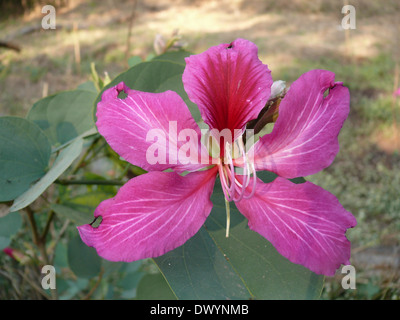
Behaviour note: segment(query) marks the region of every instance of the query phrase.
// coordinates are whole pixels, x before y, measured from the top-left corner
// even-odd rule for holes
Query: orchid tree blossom
[[[249,227],[270,241],[280,253],[294,263],[303,265],[318,274],[333,275],[340,264],[349,264],[351,246],[345,234],[347,229],[356,226],[356,221],[352,214],[344,209],[334,195],[310,182],[295,184],[288,179],[315,174],[331,164],[339,150],[338,134],[349,112],[349,90],[340,82],[336,82],[334,73],[324,70],[313,70],[306,73],[293,83],[279,105],[279,115],[270,134],[263,136],[250,148],[245,148],[243,136],[247,123],[257,118],[271,96],[272,77],[269,68],[259,60],[257,45],[242,38],[229,43],[217,45],[200,54],[187,57],[182,80],[190,100],[197,104],[203,119],[211,130],[229,130],[233,141],[221,144],[220,152],[211,163],[203,163],[200,158],[212,158],[201,142],[201,132],[181,97],[176,92],[150,93],[131,90],[122,83],[105,91],[97,107],[97,128],[112,148],[127,161],[149,171],[128,181],[113,198],[103,201],[96,209],[94,215],[103,217],[99,226],[85,225],[78,227],[81,237],[86,244],[95,248],[100,256],[111,261],[130,261],[159,256],[180,246],[197,233],[212,210],[211,196],[216,178],[220,178],[226,201],[233,201],[238,209],[248,220]],[[187,129],[193,130],[197,137],[189,143],[198,148],[197,161],[181,161],[170,147],[180,148],[189,142],[175,139],[170,130],[172,122],[176,132]],[[165,163],[150,163],[146,154],[155,142],[146,140],[147,132],[157,129],[165,139],[160,139],[158,147],[168,155]],[[275,173],[279,176],[271,183],[263,183],[256,175],[257,170],[267,170]],[[126,98],[118,98],[121,91],[126,93]],[[239,152],[233,156],[234,145]]]

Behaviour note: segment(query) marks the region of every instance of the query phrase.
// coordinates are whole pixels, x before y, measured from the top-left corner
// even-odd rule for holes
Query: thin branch
[[[39,246],[40,238],[39,236],[37,227],[36,222],[34,218],[34,213],[30,207],[28,206],[27,205],[26,209],[28,220],[30,224],[32,232],[34,244],[37,246]]]
[[[46,241],[40,237],[34,217],[34,213],[31,208],[28,205],[26,208],[27,215],[31,226],[33,237],[34,244],[38,247],[39,250],[43,260],[44,264],[48,265],[50,264],[48,256],[46,250]],[[57,298],[58,300],[58,295],[56,290],[50,290],[52,299],[56,300]]]
[[[71,171],[71,174],[74,175],[81,167],[84,162],[85,162],[86,158],[93,149],[99,140],[100,140],[101,136],[97,136],[92,142],[90,146],[86,149],[85,153],[84,153],[76,164]]]
[[[26,275],[22,272],[21,271],[17,271],[20,276],[37,292],[41,294],[41,295],[47,299],[51,299],[50,298],[45,291],[44,291],[34,282]],[[56,290],[51,290],[51,292],[55,291]]]
[[[104,270],[102,267],[101,270],[98,276],[98,279],[94,286],[92,287],[88,294],[84,297],[83,296],[83,300],[89,300],[90,298],[98,287],[101,282],[103,276]]]
[[[46,225],[44,229],[40,238],[41,243],[42,242],[45,242],[46,238],[47,235],[50,228],[51,222],[53,221],[54,215],[55,215],[53,210],[50,210],[46,224]]]
[[[21,51],[21,47],[14,43],[10,42],[0,41],[0,47],[2,47],[8,49],[15,50],[13,51],[19,52]]]
[[[49,248],[50,248],[52,253],[51,252],[50,259],[52,261],[53,261],[55,252],[54,251],[54,250],[61,239],[62,235],[64,234],[70,223],[70,221],[68,218],[64,223],[59,232],[56,238],[56,239],[53,240],[52,243]]]
[[[120,186],[124,184],[124,182],[116,180],[94,180],[96,179],[90,180],[73,180],[57,179],[55,182],[55,183],[63,185],[113,185]]]
[[[21,287],[17,285],[19,284],[16,284],[14,278],[11,277],[7,272],[3,271],[0,268],[0,275],[1,275],[10,281],[11,284],[13,288],[15,293],[19,299],[22,297],[21,292],[19,288]]]
[[[135,0],[134,0],[133,5],[132,11],[131,15],[129,19],[128,31],[126,47],[125,58],[125,62],[127,65],[128,61],[130,52],[130,43],[134,20],[136,14],[137,2],[139,1]]]

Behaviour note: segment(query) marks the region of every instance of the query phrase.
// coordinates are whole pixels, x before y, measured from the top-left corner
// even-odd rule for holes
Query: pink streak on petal
[[[78,227],[82,240],[89,246],[95,247],[100,256],[111,261],[124,261],[128,262],[153,257],[159,256],[183,244],[198,231],[203,224],[212,209],[210,198],[216,177],[216,167],[209,170],[191,173],[183,177],[173,172],[150,172],[132,179],[125,184],[114,198],[103,201],[95,211],[95,217],[101,216],[102,220],[99,226],[95,228],[90,225],[85,225]]]
[[[254,146],[253,153],[256,170],[270,170],[283,177],[292,178],[314,174],[327,167],[332,163],[339,150],[338,137],[341,128],[349,112],[350,97],[348,89],[340,83],[334,81],[334,73],[323,70],[314,70],[306,73],[293,83],[279,107],[279,116],[271,134],[264,135]],[[329,93],[324,99],[324,92],[329,89]]]
[[[97,120],[96,124],[100,133],[114,150],[126,160],[148,171],[161,171],[169,168],[173,168],[178,171],[193,171],[206,166],[200,164],[200,156],[201,152],[200,141],[201,133],[196,123],[192,117],[185,103],[177,93],[170,91],[159,93],[150,93],[131,90],[121,83],[105,91],[97,108]],[[187,164],[179,163],[178,150],[185,143],[176,139],[182,129],[193,129],[198,135],[198,156]],[[166,153],[165,162],[152,164],[146,157],[146,150],[157,141],[159,149]],[[153,129],[157,129],[166,137],[165,141],[152,137],[146,141],[147,133]],[[117,94],[122,91],[128,94],[126,98],[120,99]],[[170,124],[176,122],[176,133],[171,130]],[[174,154],[170,153],[169,145],[172,145]]]
[[[223,44],[213,47],[202,53],[186,58],[186,67],[182,77],[185,90],[192,101],[197,104],[205,123],[211,127],[219,130],[228,129],[242,129],[249,120],[256,118],[270,96],[272,81],[269,68],[259,60],[257,55],[258,51],[257,46],[248,40],[238,39],[230,44]]]
[[[272,183],[266,184],[257,179],[257,188],[254,196],[250,200],[244,199],[236,203],[237,208],[249,221],[249,227],[263,236],[285,257],[294,263],[303,265],[315,273],[330,276],[334,275],[336,270],[342,264],[349,264],[351,246],[345,235],[347,229],[356,226],[356,221],[352,214],[344,209],[335,196],[308,181],[302,184],[295,184],[283,178],[278,177]]]

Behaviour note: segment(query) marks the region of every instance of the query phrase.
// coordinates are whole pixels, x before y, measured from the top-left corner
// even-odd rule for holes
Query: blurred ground
[[[296,0],[292,1],[244,0],[201,1],[197,0],[139,0],[136,6],[134,1],[94,1],[72,0],[55,2],[64,5],[56,8],[57,30],[41,30],[40,25],[43,16],[40,5],[19,16],[11,16],[1,12],[0,40],[7,40],[21,47],[21,53],[0,48],[0,115],[25,115],[35,101],[46,95],[62,90],[72,89],[90,78],[90,62],[95,62],[99,73],[107,72],[112,78],[127,68],[127,59],[136,55],[145,58],[154,53],[153,42],[158,33],[168,38],[177,28],[188,51],[199,53],[211,46],[243,37],[257,43],[261,60],[270,67],[275,80],[282,79],[289,83],[309,69],[322,68],[336,72],[338,81],[343,81],[350,89],[352,95],[350,116],[340,135],[341,150],[333,165],[319,174],[307,178],[335,194],[346,208],[353,212],[358,220],[358,226],[347,233],[354,247],[351,261],[358,271],[357,291],[344,291],[340,285],[341,276],[327,280],[324,298],[365,298],[400,299],[400,237],[400,207],[399,104],[392,96],[395,87],[399,87],[400,33],[400,2],[393,0],[379,2],[371,0],[345,1],[322,0],[318,1]],[[346,2],[356,8],[357,25],[355,30],[343,30],[341,8]],[[132,27],[128,45],[128,36],[131,21]]]

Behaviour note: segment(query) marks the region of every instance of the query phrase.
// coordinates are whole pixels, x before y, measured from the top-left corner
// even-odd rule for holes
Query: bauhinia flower
[[[100,256],[111,261],[130,261],[159,256],[183,244],[201,228],[212,209],[211,196],[216,178],[220,178],[226,201],[233,201],[238,209],[248,220],[249,227],[269,240],[281,254],[294,263],[303,265],[318,274],[333,275],[340,264],[349,264],[351,246],[345,234],[348,228],[356,226],[356,220],[331,193],[310,182],[295,184],[288,179],[315,174],[331,164],[339,150],[338,134],[349,112],[349,90],[340,82],[335,82],[334,73],[323,70],[313,70],[306,73],[293,83],[279,105],[279,115],[270,134],[263,135],[248,151],[244,146],[243,134],[248,122],[257,118],[271,96],[272,79],[270,70],[258,58],[256,45],[242,38],[231,43],[215,46],[200,54],[186,58],[186,67],[183,76],[184,87],[189,97],[198,107],[205,123],[215,132],[230,131],[233,140],[220,145],[220,151],[216,157],[201,142],[201,132],[181,97],[176,92],[148,93],[129,89],[122,83],[105,91],[97,109],[97,127],[111,147],[124,159],[148,172],[128,181],[113,198],[103,201],[94,212],[95,217],[103,217],[97,228],[89,224],[78,227],[81,237],[86,244],[95,248]],[[268,170],[279,175],[273,182],[265,183],[256,177],[257,170]],[[196,160],[214,157],[212,164],[178,156],[192,148],[197,148]],[[155,149],[166,156],[166,161],[149,161],[149,156]],[[189,140],[180,137],[176,139],[176,134],[188,129],[195,133]],[[148,134],[152,130],[159,132],[158,141],[149,141]],[[121,90],[128,95],[124,98],[118,97]]]

